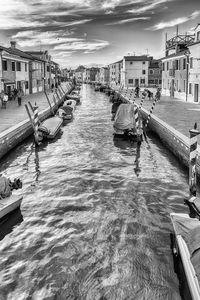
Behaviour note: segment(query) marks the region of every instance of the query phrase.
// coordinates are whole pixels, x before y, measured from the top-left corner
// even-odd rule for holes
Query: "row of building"
[[[122,60],[116,62],[108,65],[109,66],[98,68],[94,67],[90,68],[86,68],[83,66],[79,66],[76,70],[68,72],[68,77],[73,76],[77,79],[75,81],[88,83],[93,82],[98,82],[102,84],[106,84],[113,85],[122,84],[125,86],[140,86],[144,87],[149,86],[161,86],[162,80],[162,68],[161,61],[154,59],[150,56],[144,55],[142,56],[124,56]]]
[[[51,59],[51,57],[48,53],[48,51],[23,51],[16,48],[16,42],[12,41],[11,43],[11,47],[7,48],[0,45],[0,90],[2,90],[10,95],[14,88],[22,89],[25,95],[43,91],[50,88],[54,84],[59,83],[61,76],[61,71],[59,65]]]
[[[200,23],[195,27],[194,34],[179,34],[178,29],[175,36],[168,40],[166,37],[165,46],[165,56],[158,60],[155,59],[151,56],[146,55],[140,56],[125,56],[120,60],[105,67],[97,68],[86,68],[83,66],[79,66],[76,70],[72,71],[65,70],[66,72],[65,76],[75,76],[77,81],[86,83],[93,82],[98,82],[111,85],[117,84],[121,84],[127,87],[133,86],[148,87],[161,87],[162,91],[162,95],[170,96],[191,102],[200,102]]]

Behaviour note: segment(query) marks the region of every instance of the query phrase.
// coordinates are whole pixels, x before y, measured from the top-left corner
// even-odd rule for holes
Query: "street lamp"
[[[188,87],[189,73],[189,58],[190,52],[188,48],[184,53],[186,57],[186,103],[188,100]]]

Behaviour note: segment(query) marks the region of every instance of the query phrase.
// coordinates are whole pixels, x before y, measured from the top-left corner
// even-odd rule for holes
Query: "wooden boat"
[[[113,134],[114,138],[115,139],[119,139],[135,142],[142,142],[143,140],[143,136],[144,135],[140,134],[139,135],[134,132],[135,131],[130,130],[126,131],[128,130],[117,130],[115,129]]]
[[[73,95],[70,94],[66,95],[67,100],[68,99],[71,99],[76,101],[78,104],[80,101],[80,96],[78,95]]]
[[[63,106],[59,108],[57,112],[57,115],[64,120],[71,120],[73,117],[73,108],[70,106]]]
[[[39,139],[40,141],[44,139],[51,139],[55,138],[55,137],[58,133],[61,128],[63,122],[62,118],[58,117],[57,115],[46,120],[40,125],[38,129],[39,133]]]
[[[188,291],[189,289],[189,294],[186,299],[199,300],[200,298],[200,284],[199,286],[200,278],[200,271],[199,273],[200,267],[200,223],[199,219],[195,218],[191,218],[189,214],[175,213],[171,213],[170,215],[173,226],[175,237],[173,241],[173,253],[177,256],[175,257],[180,259],[182,263],[184,272],[184,277],[186,278],[187,286]]]
[[[66,100],[63,105],[64,106],[68,106],[72,107],[72,108],[74,111],[77,103],[76,101],[72,99],[73,100]]]
[[[20,207],[23,198],[22,196],[12,195],[11,196],[6,198],[0,199],[0,219],[4,218],[7,215]]]

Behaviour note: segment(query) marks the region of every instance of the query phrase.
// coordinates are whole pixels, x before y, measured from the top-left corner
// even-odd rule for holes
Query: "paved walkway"
[[[27,105],[29,101],[33,106],[37,102],[39,112],[49,107],[49,105],[46,97],[44,92],[39,92],[22,97],[22,102],[21,106],[18,106],[18,104],[17,100],[12,100],[7,102],[7,108],[2,110],[0,102],[0,132],[2,132],[7,129],[27,119],[28,117],[25,107],[25,103]],[[51,103],[54,104],[53,99],[53,94],[51,91],[47,91],[47,94],[49,98]],[[67,92],[67,87],[65,83],[62,83],[62,86],[65,92]]]

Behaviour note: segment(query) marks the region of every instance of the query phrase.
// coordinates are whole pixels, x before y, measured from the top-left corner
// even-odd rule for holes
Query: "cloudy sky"
[[[179,33],[191,32],[200,20],[200,0],[6,0],[0,7],[0,38],[1,44],[8,47],[11,40],[16,40],[18,49],[25,50],[48,50],[55,61],[59,63],[62,67],[92,64],[108,64],[116,61],[129,53],[137,55],[146,54],[152,55],[156,58],[164,56],[165,37],[166,31],[168,34],[168,38],[172,37],[176,31],[176,26],[179,25]]]

